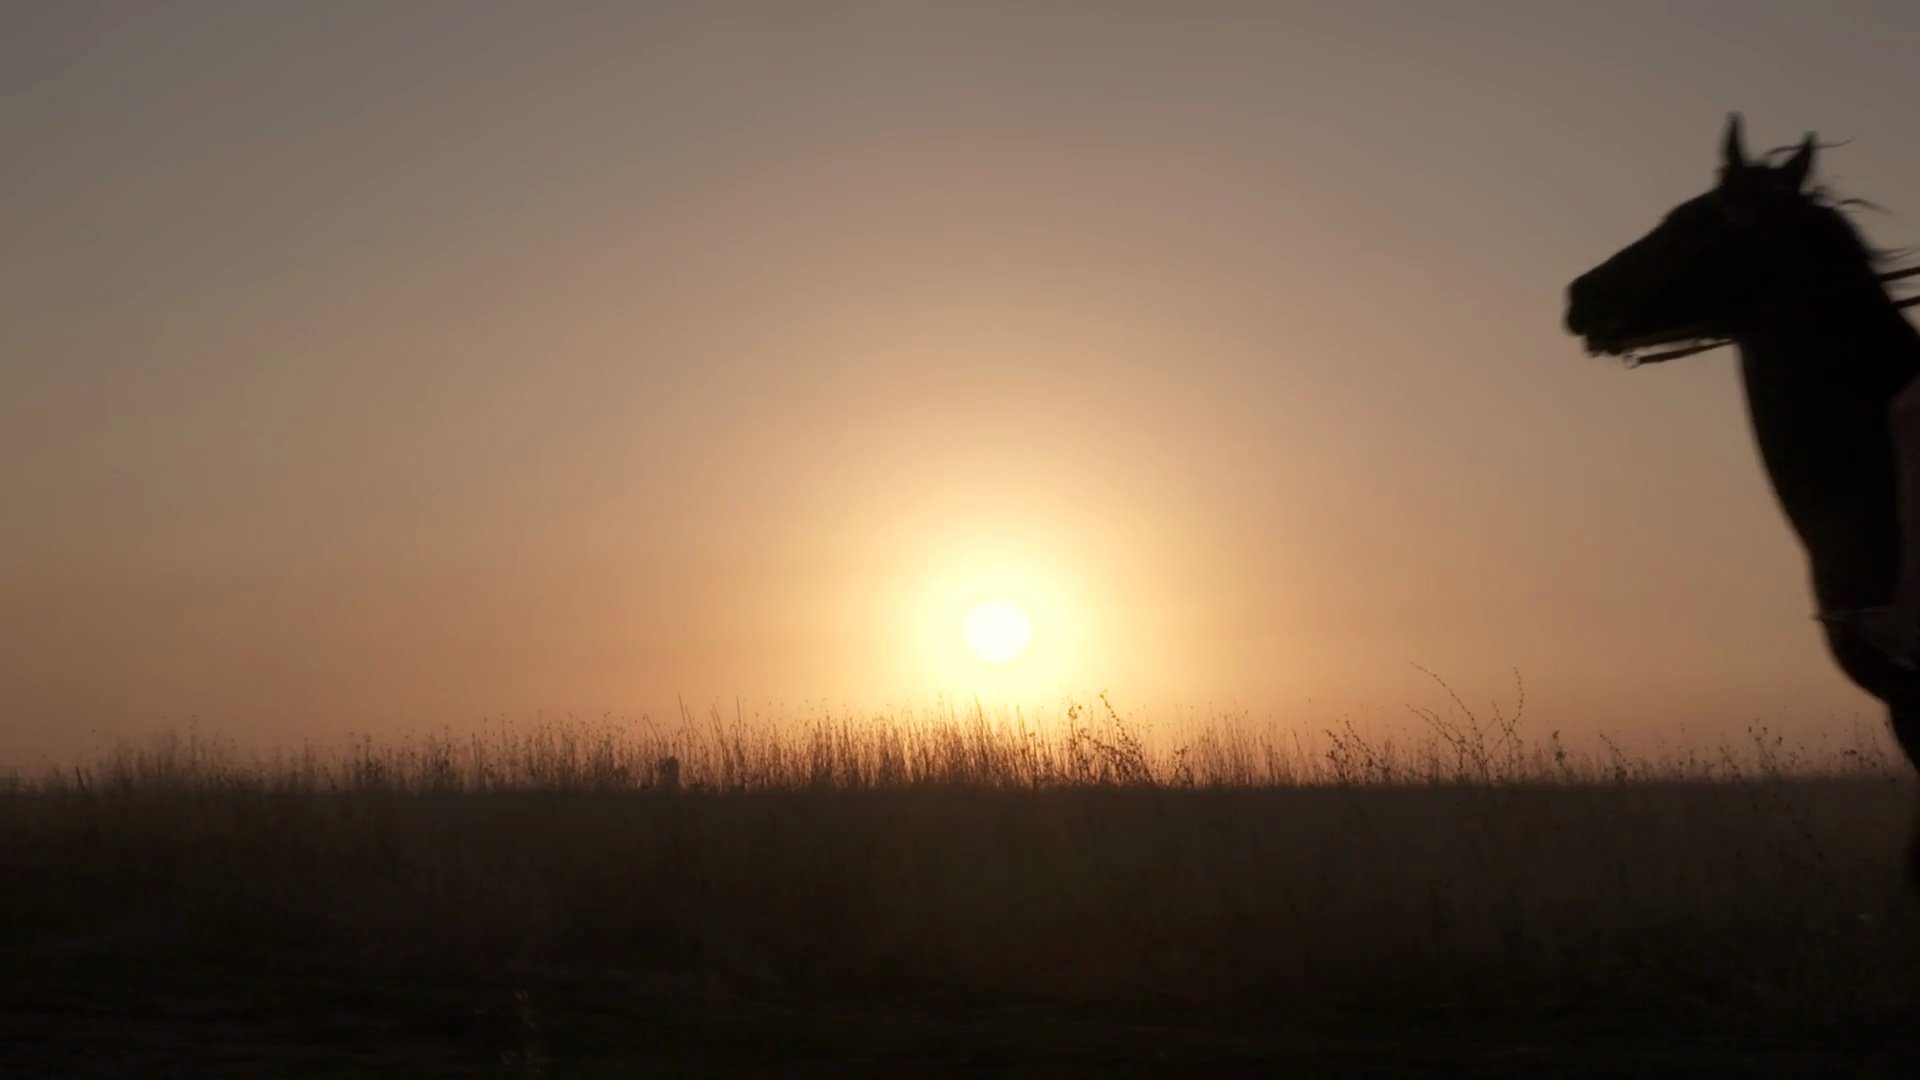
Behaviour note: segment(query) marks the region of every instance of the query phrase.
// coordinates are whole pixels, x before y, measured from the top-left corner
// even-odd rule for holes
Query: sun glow
[[[1032,638],[1032,624],[1025,611],[1015,603],[1004,599],[979,602],[970,609],[963,624],[963,636],[969,650],[981,661],[991,664],[1004,664],[1017,660],[1026,650]]]
[[[952,699],[1013,706],[1047,704],[1090,685],[1107,685],[1109,676],[1089,671],[1087,658],[1102,651],[1115,618],[1094,626],[1088,616],[1105,608],[1101,599],[1082,587],[1078,568],[1065,558],[1055,559],[1039,539],[1017,545],[999,536],[980,539],[949,529],[944,535],[901,547],[924,553],[903,571],[896,615],[900,695],[946,695]]]

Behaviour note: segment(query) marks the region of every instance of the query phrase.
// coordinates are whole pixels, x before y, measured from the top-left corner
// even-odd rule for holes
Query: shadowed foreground
[[[526,775],[405,765],[239,771],[133,761],[0,794],[0,946],[0,1071],[345,1074],[361,1070],[518,1075],[797,1071],[1059,1075],[1172,1070],[1423,1070],[1901,1074],[1913,1052],[1920,912],[1902,889],[1896,852],[1915,797],[1911,784],[1870,769],[1813,779],[1729,763],[1715,778],[1661,779],[1657,770],[1531,775],[1475,761],[1417,783],[1382,758],[1336,766],[1332,782],[1228,786],[1140,754],[1127,782],[823,783],[667,789],[657,776],[581,771],[534,786]]]

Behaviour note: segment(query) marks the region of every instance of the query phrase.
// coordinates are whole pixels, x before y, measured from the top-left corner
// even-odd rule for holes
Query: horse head
[[[1722,341],[1737,334],[1751,314],[1762,307],[1792,269],[1783,262],[1797,246],[1791,242],[1807,221],[1806,212],[1814,206],[1803,193],[1814,160],[1815,142],[1811,134],[1778,166],[1748,159],[1743,146],[1740,117],[1730,116],[1722,145],[1722,160],[1716,186],[1674,208],[1652,231],[1578,278],[1568,288],[1565,328],[1583,339],[1590,354],[1627,355],[1637,349],[1702,339]]]

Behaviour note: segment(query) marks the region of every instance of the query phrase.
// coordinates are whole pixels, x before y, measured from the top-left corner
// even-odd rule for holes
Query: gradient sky
[[[556,712],[673,715],[677,699],[791,713],[925,703],[939,692],[1045,704],[1101,690],[1150,716],[1220,708],[1315,726],[1437,701],[1413,661],[1445,674],[1471,702],[1506,696],[1518,667],[1538,730],[1735,734],[1752,722],[1803,735],[1879,717],[1821,650],[1800,556],[1763,482],[1728,352],[1634,372],[1589,357],[1559,329],[1563,285],[1709,183],[1724,114],[1742,109],[1756,149],[1822,133],[1819,178],[1890,209],[1861,221],[1883,245],[1920,240],[1920,8],[1905,3],[893,3],[37,5],[9,7],[0,50],[0,761],[184,722],[275,740]],[[983,669],[958,643],[968,600],[1011,595],[1035,616],[1035,647],[1013,668]]]

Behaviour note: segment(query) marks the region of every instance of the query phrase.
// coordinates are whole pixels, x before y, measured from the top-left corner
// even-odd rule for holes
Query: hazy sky
[[[779,710],[922,703],[943,692],[1046,703],[1104,689],[1129,710],[1231,709],[1314,725],[1436,701],[1415,661],[1485,702],[1522,671],[1540,730],[1836,731],[1879,712],[1833,670],[1818,641],[1800,555],[1764,486],[1728,352],[1634,372],[1586,356],[1559,328],[1563,285],[1709,183],[1725,112],[1744,110],[1751,144],[1854,139],[1821,159],[1819,178],[1892,210],[1862,220],[1878,243],[1920,241],[1920,7],[1904,3],[714,3],[14,4],[0,23],[0,760],[183,722],[276,739],[556,712],[672,715],[677,699]],[[1036,637],[1022,662],[987,669],[959,643],[967,603],[994,594],[1027,606]]]

